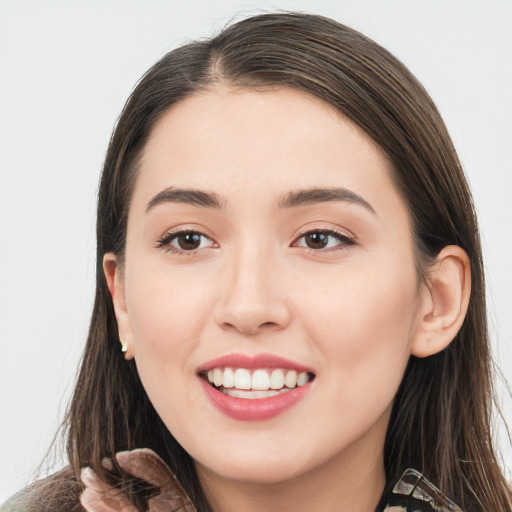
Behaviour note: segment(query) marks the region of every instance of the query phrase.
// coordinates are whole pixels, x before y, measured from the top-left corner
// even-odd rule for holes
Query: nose
[[[220,280],[220,299],[216,304],[215,321],[223,330],[241,333],[247,335],[256,335],[260,333],[280,330],[285,328],[290,322],[290,312],[286,298],[287,294],[286,289],[279,277],[281,273],[275,259],[270,254],[266,254],[261,250],[249,247],[226,264]]]

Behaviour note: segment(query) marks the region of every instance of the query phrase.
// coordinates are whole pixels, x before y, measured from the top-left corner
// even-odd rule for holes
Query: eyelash
[[[198,231],[194,230],[182,230],[174,232],[167,233],[157,241],[157,247],[172,253],[180,255],[191,256],[195,254],[201,247],[195,249],[187,250],[172,246],[171,243],[177,239],[181,236],[192,235],[196,235],[204,239],[210,240],[212,244],[218,246],[218,245],[206,235]]]
[[[321,248],[314,248],[308,247],[304,245],[299,245],[299,247],[303,247],[310,252],[315,253],[339,250],[342,250],[348,247],[356,245],[356,240],[352,237],[348,236],[346,233],[332,229],[323,229],[320,228],[316,229],[309,229],[305,231],[298,236],[293,243],[294,246],[298,241],[302,239],[308,235],[319,234],[337,239],[339,243],[333,247]]]
[[[302,247],[312,253],[326,252],[329,251],[341,250],[357,244],[356,240],[339,231],[328,229],[310,229],[300,234],[293,242],[291,246]],[[206,235],[198,231],[192,230],[183,230],[174,232],[167,233],[157,241],[157,247],[172,253],[180,255],[192,256],[203,247],[187,250],[170,245],[181,236],[194,235],[204,239],[210,240],[213,244],[208,247],[218,247],[218,244]],[[314,248],[303,245],[296,245],[300,240],[309,235],[313,235],[318,234],[337,239],[339,243],[333,247],[321,248]],[[329,242],[326,243],[328,247]]]

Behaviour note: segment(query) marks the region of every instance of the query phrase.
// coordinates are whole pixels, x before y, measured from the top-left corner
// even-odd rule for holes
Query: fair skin
[[[147,394],[170,431],[193,458],[202,487],[215,511],[340,511],[374,511],[385,483],[382,451],[392,403],[411,353],[421,358],[440,351],[450,343],[462,323],[469,298],[470,283],[468,258],[460,248],[451,246],[442,251],[424,283],[418,280],[408,210],[390,178],[391,166],[385,155],[361,130],[314,97],[285,87],[255,91],[219,85],[180,101],[155,125],[142,157],[129,212],[125,260],[121,266],[113,254],[105,254],[104,271],[112,294],[121,341],[128,346],[127,358],[134,358]],[[241,355],[251,357],[262,353],[283,358],[308,369],[311,379],[299,401],[277,415],[263,419],[234,418],[215,407],[205,393],[201,371],[208,362],[224,356]],[[208,193],[208,204],[188,194],[170,195],[177,189]]]

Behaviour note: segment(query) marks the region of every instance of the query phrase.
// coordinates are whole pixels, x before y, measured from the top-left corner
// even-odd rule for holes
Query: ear
[[[471,290],[471,276],[469,259],[466,253],[461,247],[451,245],[442,249],[429,271],[422,293],[422,304],[417,328],[412,342],[411,353],[417,357],[423,358],[437,353],[443,350],[453,341],[462,325],[467,311]]]
[[[125,300],[124,281],[123,270],[116,257],[113,253],[106,253],[103,258],[103,270],[112,299],[115,314],[117,322],[119,336],[121,345],[120,350],[125,351],[125,359],[131,359],[134,357],[133,348],[133,337]]]

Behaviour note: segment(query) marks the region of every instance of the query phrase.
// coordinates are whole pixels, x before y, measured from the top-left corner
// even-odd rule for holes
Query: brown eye
[[[202,235],[198,233],[192,232],[183,233],[178,235],[175,239],[179,248],[186,251],[190,250],[194,250],[200,247]]]
[[[197,250],[210,247],[217,247],[218,245],[211,239],[207,236],[199,232],[193,231],[178,231],[180,232],[169,233],[163,236],[158,242],[158,247],[176,253],[182,253],[186,252],[193,253]]]
[[[323,232],[313,232],[305,235],[304,239],[306,246],[312,249],[321,249],[327,246],[328,242],[329,235]]]
[[[330,249],[342,249],[355,244],[355,241],[350,238],[349,237],[331,230],[317,230],[315,231],[311,231],[304,234],[296,241],[294,245],[307,248],[313,250],[319,251],[323,249],[329,250]]]

